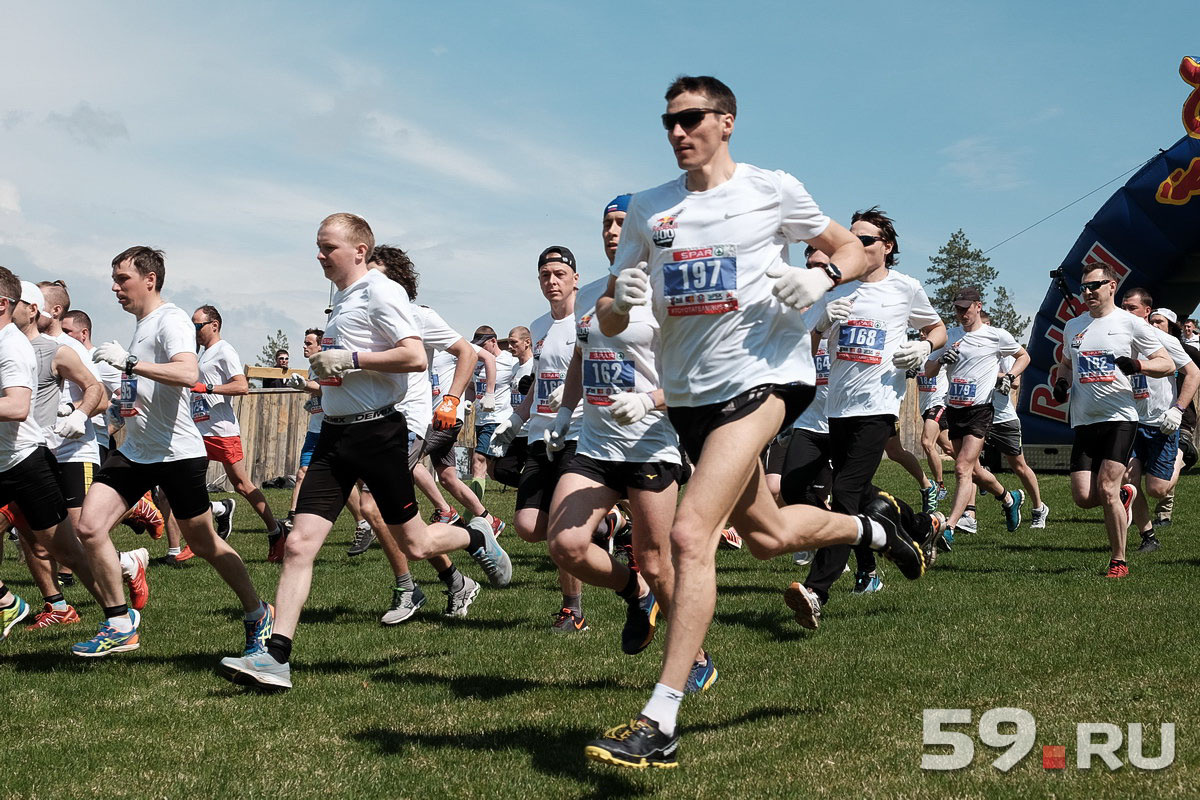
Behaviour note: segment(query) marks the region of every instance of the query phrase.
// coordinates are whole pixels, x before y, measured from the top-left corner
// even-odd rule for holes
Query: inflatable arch
[[[1099,209],[1062,262],[1034,320],[1028,348],[1032,362],[1026,370],[1018,406],[1026,443],[1057,444],[1073,440],[1067,421],[1067,407],[1053,401],[1051,372],[1061,356],[1064,323],[1086,310],[1079,296],[1081,277],[1085,267],[1102,263],[1110,265],[1119,275],[1121,287],[1142,286],[1154,296],[1156,306],[1173,309],[1183,321],[1200,305],[1200,62],[1186,57],[1180,67],[1180,75],[1193,89],[1183,107],[1183,122],[1187,135],[1147,163]]]

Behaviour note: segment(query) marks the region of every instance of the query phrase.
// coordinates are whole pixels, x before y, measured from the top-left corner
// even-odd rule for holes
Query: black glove
[[[1009,394],[1012,390],[1014,379],[1011,374],[1004,374],[999,377],[995,386],[995,391],[1004,394]]]
[[[921,371],[921,367],[911,367],[906,372],[906,378],[911,379],[916,378]]]
[[[1126,375],[1132,375],[1141,372],[1142,367],[1139,361],[1127,356],[1122,356],[1115,359],[1116,366]]]
[[[1060,404],[1067,402],[1069,394],[1070,382],[1064,378],[1060,378],[1055,383],[1053,389],[1053,399]]]
[[[946,350],[939,358],[939,362],[944,365],[952,365],[957,363],[961,357],[960,351],[957,348],[953,347]]]
[[[526,375],[519,379],[518,384],[518,392],[523,395],[528,393],[533,383],[534,378],[532,374]]]

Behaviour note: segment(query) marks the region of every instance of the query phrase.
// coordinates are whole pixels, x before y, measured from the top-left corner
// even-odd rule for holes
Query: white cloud
[[[15,184],[10,181],[0,179],[0,212],[16,213],[20,213],[20,198],[18,190]]]
[[[47,117],[48,123],[63,130],[76,141],[96,149],[101,149],[115,139],[129,139],[128,129],[118,114],[93,107],[90,103],[84,101],[77,104],[68,115],[53,111]]]
[[[1005,191],[1021,188],[1030,182],[1022,173],[1023,152],[1005,148],[989,137],[977,136],[962,139],[944,148],[939,152],[948,160],[943,168],[944,172],[961,180],[967,188]]]

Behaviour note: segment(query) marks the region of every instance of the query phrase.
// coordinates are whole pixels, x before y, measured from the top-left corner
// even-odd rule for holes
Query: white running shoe
[[[236,685],[269,690],[284,690],[292,688],[289,663],[280,664],[268,653],[263,651],[250,656],[223,658],[220,663],[221,674]]]
[[[1043,502],[1040,508],[1037,508],[1032,511],[1032,519],[1030,525],[1030,529],[1045,529],[1050,508]]]

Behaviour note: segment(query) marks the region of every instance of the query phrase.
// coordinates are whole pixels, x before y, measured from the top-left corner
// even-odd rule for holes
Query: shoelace
[[[369,528],[356,528],[353,544],[355,547],[360,546],[367,541],[369,536],[373,535],[373,531]]]

